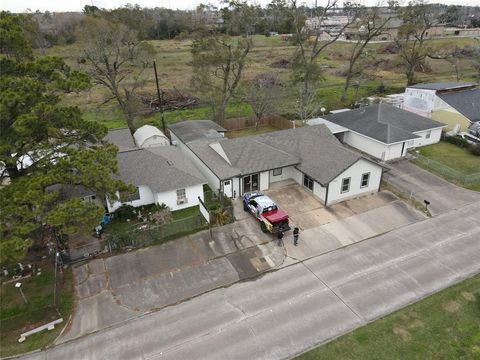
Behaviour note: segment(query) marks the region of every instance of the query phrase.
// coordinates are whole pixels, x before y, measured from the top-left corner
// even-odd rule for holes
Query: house
[[[452,130],[458,123],[462,131],[466,131],[471,124],[480,120],[480,91],[475,83],[440,82],[441,83],[433,83],[419,84],[407,87],[404,96],[403,109],[434,119],[447,125],[446,130]]]
[[[407,149],[433,144],[439,142],[444,124],[432,120],[387,104],[378,104],[325,116],[322,120],[327,120],[331,125],[325,123],[335,134],[339,140],[363,152],[383,161],[395,159],[405,156]],[[318,124],[319,120],[313,119],[308,124]]]
[[[136,130],[133,136],[138,147],[143,148],[162,146],[169,146],[170,142],[166,135],[161,132],[157,127],[149,125],[144,125]]]
[[[221,191],[227,196],[235,198],[247,192],[259,190],[267,190],[271,184],[283,180],[292,179],[309,190],[327,206],[353,197],[378,191],[382,174],[381,166],[344,147],[336,137],[323,125],[282,130],[260,135],[231,139],[225,138],[221,135],[215,136],[208,131],[208,137],[199,133],[195,136],[189,136],[193,121],[187,121],[171,130],[173,136],[183,143],[179,146],[204,176],[213,190]],[[186,130],[184,134],[180,129]]]
[[[132,194],[123,194],[117,193],[119,200],[106,199],[109,212],[113,212],[123,204],[131,205],[136,207],[151,204],[165,204],[173,211],[199,205],[199,198],[203,200],[203,185],[207,182],[201,174],[189,161],[178,148],[171,146],[161,146],[157,147],[141,148],[120,151],[117,155],[119,171],[119,179],[128,184],[135,185],[136,191]]]

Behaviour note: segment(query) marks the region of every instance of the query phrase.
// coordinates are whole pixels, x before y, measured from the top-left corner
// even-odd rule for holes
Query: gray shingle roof
[[[186,121],[172,124],[167,127],[184,143],[188,144],[187,143],[198,140],[208,138],[218,138],[223,137],[217,133],[220,132],[226,132],[227,130],[216,123],[210,120],[194,120],[190,121]]]
[[[480,121],[480,89],[472,89],[470,90],[466,90],[455,92],[441,94],[437,95],[444,101],[455,109],[467,118],[472,122]]]
[[[436,91],[449,90],[458,89],[471,87],[477,85],[474,83],[469,83],[447,82],[437,82],[435,83],[422,83],[410,86],[408,87],[413,88],[431,90],[438,90]]]
[[[137,186],[146,185],[151,189],[153,193],[157,193],[179,189],[206,183],[206,181],[199,171],[189,161],[178,148],[165,146],[145,149],[135,149],[118,153],[117,157],[119,169],[119,178],[126,183],[132,184]]]
[[[277,131],[261,135],[232,139],[222,139],[218,141],[229,160],[231,165],[209,146],[213,141],[196,142],[188,144],[190,148],[220,179],[226,179],[232,177],[294,165],[300,170],[323,185],[329,182],[357,161],[361,156],[345,148],[331,133],[325,125],[316,125],[301,128]]]
[[[122,151],[134,148],[136,147],[132,136],[128,128],[122,128],[118,129],[110,129],[104,139],[105,140],[115,145],[119,148],[119,151]]]
[[[357,109],[350,111],[325,116],[325,119],[356,132],[377,140],[386,144],[391,144],[414,139],[418,137],[414,132],[438,128],[446,125],[405,110],[386,104],[378,104]]]

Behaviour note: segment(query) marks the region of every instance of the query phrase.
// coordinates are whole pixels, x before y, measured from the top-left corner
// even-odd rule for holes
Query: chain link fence
[[[475,183],[480,182],[480,172],[466,175],[439,162],[428,158],[420,154],[415,154],[412,159],[417,162],[433,172],[449,180],[460,183],[460,184],[467,185]]]

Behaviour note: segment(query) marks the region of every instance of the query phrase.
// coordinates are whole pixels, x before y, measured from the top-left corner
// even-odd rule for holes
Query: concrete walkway
[[[80,359],[286,359],[354,329],[404,306],[480,272],[480,224],[478,220],[480,201],[458,209],[450,210],[438,216],[408,225],[383,235],[336,250],[264,275],[253,281],[243,282],[213,291],[182,303],[55,347],[46,351],[28,355],[23,359],[62,359],[74,356]]]

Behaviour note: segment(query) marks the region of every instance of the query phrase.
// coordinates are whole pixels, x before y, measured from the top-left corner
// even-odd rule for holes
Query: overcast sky
[[[85,4],[94,5],[100,8],[108,8],[108,9],[120,7],[129,2],[135,4],[137,3],[144,7],[166,7],[176,9],[193,9],[200,3],[211,3],[217,6],[220,1],[210,0],[212,1],[204,0],[140,0],[91,0],[83,2],[82,1],[66,0],[62,1],[54,0],[0,0],[0,8],[3,10],[8,10],[12,12],[24,12],[28,10],[33,11],[39,10],[44,11],[80,11]],[[463,5],[480,6],[480,0],[431,0],[430,3],[442,3],[452,5]],[[377,0],[360,0],[367,5],[373,5],[379,2]],[[270,0],[256,0],[260,4],[267,4]],[[308,4],[313,4],[315,0],[304,0]],[[327,0],[318,0],[319,5]]]

